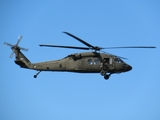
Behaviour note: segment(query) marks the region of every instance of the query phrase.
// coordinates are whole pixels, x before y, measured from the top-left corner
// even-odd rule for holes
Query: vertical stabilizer
[[[28,59],[20,50],[21,49],[12,49],[15,54],[15,59],[16,57],[15,63],[21,67],[24,68],[30,68],[31,63]]]
[[[10,57],[11,59],[14,53],[15,53],[16,58],[15,63],[19,65],[20,67],[25,68],[31,68],[31,63],[28,59],[21,51],[21,50],[28,51],[28,49],[20,47],[18,45],[22,38],[22,36],[19,36],[18,39],[17,43],[14,45],[4,42],[5,45],[10,46],[13,52],[11,53]]]

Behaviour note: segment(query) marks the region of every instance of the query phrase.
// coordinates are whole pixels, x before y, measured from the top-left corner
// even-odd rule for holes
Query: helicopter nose
[[[128,71],[132,70],[132,66],[128,65],[127,64],[126,70]]]

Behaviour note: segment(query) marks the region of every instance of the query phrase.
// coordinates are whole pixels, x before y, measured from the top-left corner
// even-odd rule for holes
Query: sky
[[[13,0],[0,0],[0,42],[1,40],[0,51],[1,57],[0,61],[1,65],[0,69],[1,73],[0,78],[0,120],[45,120],[98,120],[96,119],[105,120],[143,120],[160,120],[160,81],[159,70],[160,66],[159,61],[160,57],[159,53],[160,43],[160,6],[159,8],[160,1],[156,0],[100,0],[83,0],[79,1],[71,0]],[[39,44],[46,44],[67,45],[80,46],[85,47],[83,44],[64,34],[63,31],[69,32],[81,38],[94,46],[106,47],[121,46],[156,46],[156,49],[121,49],[105,50],[106,52],[128,58],[125,62],[129,64],[134,68],[130,71],[125,73],[112,75],[109,80],[105,80],[100,74],[83,74],[64,72],[41,72],[36,79],[32,77],[38,71],[23,69],[21,68],[14,63],[14,56],[11,60],[9,57],[12,51],[9,47],[3,45],[3,42],[7,42],[12,44],[16,44],[19,35],[23,36],[19,46],[30,49],[28,52],[22,51],[32,63],[60,59],[69,54],[83,52],[87,51],[69,49],[51,48],[40,47]]]

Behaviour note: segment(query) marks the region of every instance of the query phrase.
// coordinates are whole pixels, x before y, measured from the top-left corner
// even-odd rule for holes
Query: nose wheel
[[[109,68],[108,69],[109,59],[104,59],[101,65],[101,69],[100,74],[105,77],[103,78],[106,80],[108,80],[111,74],[112,73],[107,74],[107,72]]]
[[[108,80],[110,76],[110,75],[105,74],[104,77],[105,80]]]
[[[112,73],[108,74],[107,75],[107,71],[101,70],[100,74],[105,77],[103,78],[106,80],[108,80],[111,74]]]

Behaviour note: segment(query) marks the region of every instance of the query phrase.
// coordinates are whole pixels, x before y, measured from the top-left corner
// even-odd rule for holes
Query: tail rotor
[[[11,43],[4,42],[4,45],[11,47],[11,48],[13,51],[10,56],[10,58],[12,58],[14,54],[14,51],[17,50],[21,50],[28,51],[28,49],[26,48],[19,47],[18,45],[20,42],[22,38],[22,36],[19,36],[18,39],[17,43],[15,45],[9,44]]]

